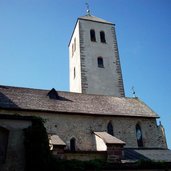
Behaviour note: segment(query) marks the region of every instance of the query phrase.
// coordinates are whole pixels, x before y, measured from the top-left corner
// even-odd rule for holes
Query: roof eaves
[[[156,115],[156,118],[160,118],[160,116],[153,110],[152,110],[153,109],[146,104],[146,103],[141,100],[142,99],[137,98],[137,99],[140,103],[144,105],[151,110],[151,112],[155,115]]]
[[[148,116],[138,115],[122,114],[116,114],[110,113],[104,114],[106,113],[101,113],[85,112],[69,111],[65,111],[57,110],[59,111],[51,110],[38,109],[34,109],[18,108],[6,108],[0,107],[0,109],[8,110],[13,111],[11,110],[22,111],[27,111],[40,112],[55,113],[69,114],[82,115],[82,114],[87,115],[91,115],[104,116],[108,116],[125,117],[138,118],[136,117],[145,118],[159,118],[159,116]]]

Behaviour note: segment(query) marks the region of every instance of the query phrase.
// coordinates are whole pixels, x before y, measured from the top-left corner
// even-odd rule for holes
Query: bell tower
[[[87,13],[87,15],[78,18],[72,35],[69,44],[69,59],[70,71],[69,69],[70,75],[70,91],[75,92],[88,94],[111,95],[111,96],[124,97],[125,96],[121,68],[118,49],[115,31],[115,25],[105,20],[98,18]]]

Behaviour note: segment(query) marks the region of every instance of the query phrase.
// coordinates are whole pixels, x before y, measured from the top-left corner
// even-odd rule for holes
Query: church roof
[[[105,20],[97,17],[96,16],[88,15],[84,15],[86,16],[82,16],[77,19],[80,19],[92,21],[103,23],[109,24],[113,24],[113,23]]]
[[[96,115],[104,115],[119,116],[142,117],[151,117],[155,118],[159,116],[154,112],[144,103],[137,98],[118,97],[99,95],[92,95],[77,93],[66,92],[58,91],[57,93],[58,95],[56,99],[52,99],[48,96],[49,90],[45,90],[26,88],[15,87],[5,86],[0,86],[0,108],[7,109],[25,110],[49,112],[55,112],[83,114]]]

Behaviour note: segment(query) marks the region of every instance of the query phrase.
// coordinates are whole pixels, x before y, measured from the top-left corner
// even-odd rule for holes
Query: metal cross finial
[[[86,9],[87,12],[87,15],[90,15],[90,10],[88,2],[84,3],[86,4],[87,11]]]
[[[132,86],[132,93],[134,98],[136,98],[136,93],[134,89],[134,86]]]
[[[159,126],[162,126],[161,121],[159,121]]]

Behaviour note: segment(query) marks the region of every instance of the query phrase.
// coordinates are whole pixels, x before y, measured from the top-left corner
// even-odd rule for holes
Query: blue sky
[[[68,58],[68,43],[76,21],[78,17],[86,14],[85,0],[0,0],[0,85],[27,87],[43,89],[50,89],[53,87],[58,90],[69,91]],[[89,0],[91,14],[112,22],[116,24],[116,30],[125,88],[126,95],[130,97],[132,96],[131,86],[135,86],[136,95],[153,109],[157,113],[161,116],[160,120],[165,128],[169,148],[171,148],[171,134],[169,131],[171,127],[171,46],[171,0]]]

